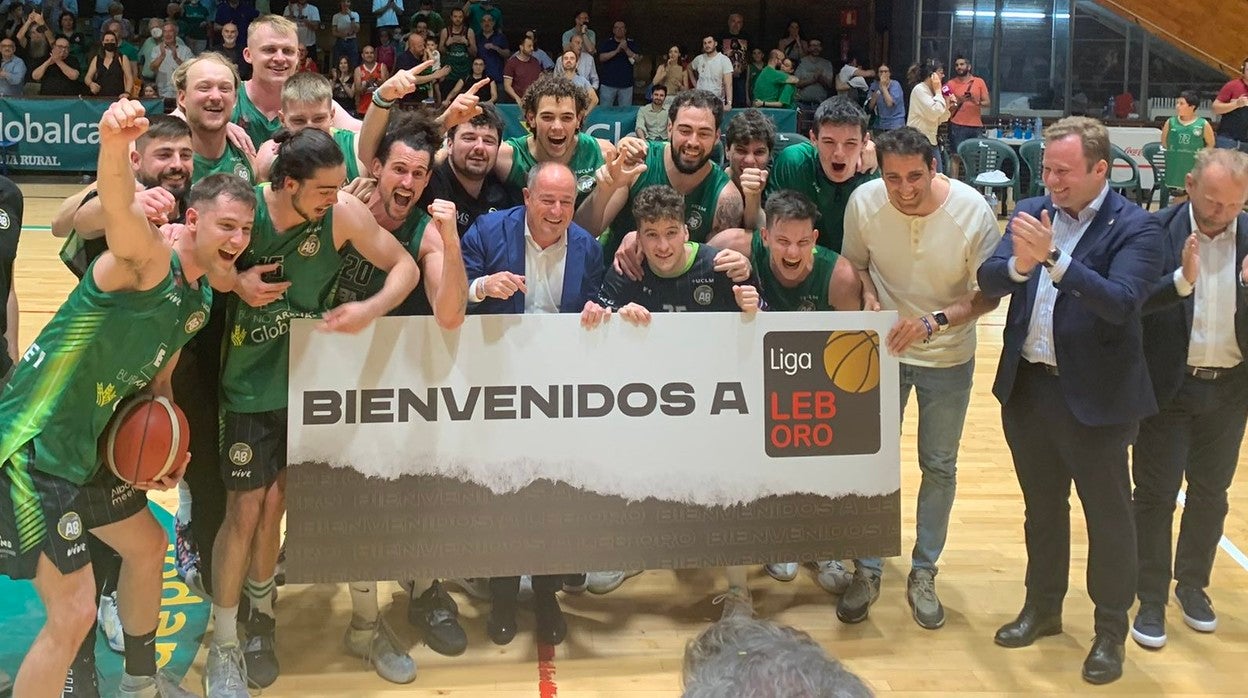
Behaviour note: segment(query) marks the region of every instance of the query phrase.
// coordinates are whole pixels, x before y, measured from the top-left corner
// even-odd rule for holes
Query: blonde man
[[[251,22],[247,31],[248,41],[242,57],[253,69],[252,78],[243,83],[231,119],[246,130],[254,146],[258,146],[268,140],[280,128],[281,92],[286,80],[294,74],[297,65],[299,41],[296,25],[287,18],[269,14],[260,16]],[[333,108],[334,125],[358,132],[361,123],[338,108]]]

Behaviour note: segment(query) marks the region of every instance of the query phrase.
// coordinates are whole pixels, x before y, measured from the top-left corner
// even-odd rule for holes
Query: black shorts
[[[148,501],[144,493],[123,482],[103,466],[89,482],[82,486],[35,469],[36,454],[32,444],[27,444],[0,467],[0,523],[0,573],[15,579],[29,579],[35,576],[39,555],[45,553],[61,573],[69,574],[91,562],[85,538],[87,531],[124,520],[146,509]]]
[[[266,412],[248,413],[224,412],[222,427],[221,456],[220,463],[222,479],[228,491],[247,491],[269,487],[287,465],[287,409]]]

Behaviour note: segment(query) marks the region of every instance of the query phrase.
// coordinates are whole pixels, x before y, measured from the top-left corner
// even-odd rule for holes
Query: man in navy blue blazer
[[[1025,502],[1026,601],[1018,617],[998,630],[994,640],[1003,647],[1027,647],[1038,637],[1061,633],[1061,610],[1069,579],[1069,496],[1072,479],[1081,498],[1090,538],[1087,586],[1095,607],[1095,639],[1081,674],[1090,683],[1107,683],[1121,676],[1137,564],[1127,449],[1136,436],[1139,421],[1158,410],[1143,355],[1140,314],[1150,287],[1161,273],[1161,228],[1151,216],[1108,187],[1111,152],[1108,130],[1095,119],[1069,116],[1046,129],[1043,177],[1051,195],[1021,201],[996,252],[978,268],[980,290],[990,297],[1011,296],[1004,333],[1004,344],[993,391],[1002,404],[1002,421]]]
[[[572,222],[577,194],[576,177],[562,162],[541,162],[529,171],[522,206],[487,214],[478,218],[464,235],[461,245],[469,284],[468,314],[574,313],[610,315],[590,299],[597,299],[605,272],[600,244],[585,230]],[[539,643],[558,646],[566,634],[566,624],[555,595],[566,575],[534,575],[533,584],[536,633]],[[487,622],[487,633],[496,644],[508,644],[516,634],[516,603],[520,577],[491,578],[492,607]]]
[[[1144,347],[1160,412],[1142,421],[1133,452],[1134,502],[1139,564],[1137,591],[1140,605],[1131,630],[1134,641],[1154,650],[1166,645],[1165,610],[1172,575],[1176,583],[1174,593],[1187,626],[1201,632],[1214,632],[1218,621],[1206,591],[1228,508],[1227,491],[1234,477],[1248,412],[1248,277],[1248,215],[1241,212],[1248,197],[1248,155],[1233,149],[1202,150],[1185,182],[1191,201],[1159,212],[1156,216],[1164,231],[1162,275],[1155,281],[1143,313]],[[1185,476],[1187,481],[1186,499],[1171,571],[1172,529],[1176,498]]]

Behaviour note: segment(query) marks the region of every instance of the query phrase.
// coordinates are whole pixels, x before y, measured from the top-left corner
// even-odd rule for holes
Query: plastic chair
[[[1111,143],[1110,181],[1108,186],[1126,196],[1133,191],[1138,205],[1144,206],[1143,191],[1138,166],[1134,159],[1118,146]],[[1131,178],[1123,180],[1115,180],[1111,178],[1119,161],[1126,163],[1131,171]]]
[[[1030,180],[1026,193],[1027,197],[1034,197],[1043,195],[1045,188],[1042,177],[1044,143],[1043,139],[1035,139],[1023,143],[1019,149],[1019,155],[1029,173]]]
[[[1020,160],[1012,147],[996,139],[976,138],[964,141],[959,145],[957,154],[963,163],[963,180],[974,187],[993,190],[1012,190],[1016,203],[1021,197],[1019,176],[1020,172]],[[1003,182],[995,180],[985,180],[983,175],[994,170],[1001,171],[1009,178]],[[1001,195],[1000,200],[1002,217],[1007,215],[1007,195]]]
[[[1165,157],[1165,152],[1160,142],[1149,142],[1142,147],[1142,152],[1145,160],[1151,164],[1153,172],[1153,185],[1145,194],[1145,209],[1149,207],[1155,193],[1158,195],[1158,210],[1165,208],[1169,205],[1170,192],[1169,188],[1165,183],[1166,168]]]

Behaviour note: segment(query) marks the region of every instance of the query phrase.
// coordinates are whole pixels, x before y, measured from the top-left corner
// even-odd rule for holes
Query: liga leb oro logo
[[[765,452],[772,457],[794,457],[873,454],[880,450],[880,339],[878,333],[870,331],[780,331],[766,333],[764,340]]]

